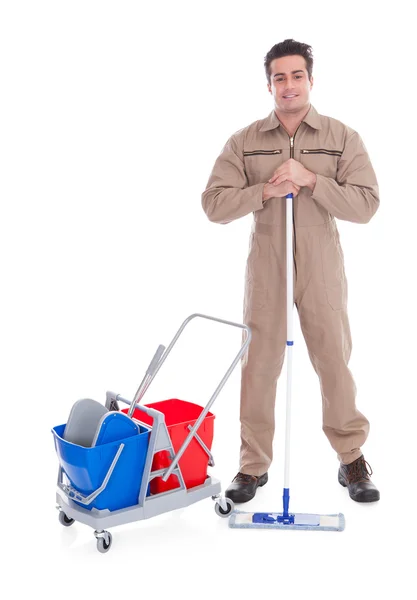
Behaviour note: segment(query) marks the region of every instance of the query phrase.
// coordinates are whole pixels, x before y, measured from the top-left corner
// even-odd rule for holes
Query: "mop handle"
[[[287,282],[287,387],[286,410],[285,456],[284,492],[289,489],[290,448],[291,403],[292,391],[292,361],[293,339],[293,304],[294,300],[293,295],[293,202],[293,194],[291,193],[286,196],[286,260]]]

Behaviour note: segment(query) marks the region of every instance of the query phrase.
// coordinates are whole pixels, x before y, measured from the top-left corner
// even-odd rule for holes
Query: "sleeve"
[[[377,179],[365,147],[358,133],[354,131],[348,138],[338,164],[336,180],[317,174],[317,180],[311,197],[324,207],[331,214],[338,219],[359,223],[368,223],[379,207],[379,195]]]
[[[243,153],[238,150],[236,141],[232,135],[225,145],[215,163],[205,190],[202,195],[202,206],[209,220],[216,223],[226,224],[232,221],[245,216],[252,212],[262,209],[264,204],[262,198],[264,183],[249,186],[243,163]]]

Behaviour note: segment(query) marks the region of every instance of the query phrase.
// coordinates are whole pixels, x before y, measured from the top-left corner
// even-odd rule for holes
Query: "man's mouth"
[[[290,94],[288,95],[283,96],[284,99],[291,99],[299,96],[295,94]]]

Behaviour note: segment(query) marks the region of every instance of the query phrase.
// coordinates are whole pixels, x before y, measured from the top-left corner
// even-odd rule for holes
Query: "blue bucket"
[[[137,504],[148,448],[150,430],[140,425],[137,434],[129,437],[93,447],[84,447],[64,440],[63,436],[66,424],[53,427],[52,432],[54,437],[55,447],[60,463],[72,486],[86,497],[101,486],[121,443],[124,443],[124,447],[105,489],[88,505],[77,502],[76,503],[89,510],[93,508],[100,510],[106,509],[113,511],[135,505]]]

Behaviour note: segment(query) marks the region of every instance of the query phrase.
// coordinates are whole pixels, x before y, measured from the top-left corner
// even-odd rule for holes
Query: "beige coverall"
[[[318,176],[314,192],[303,186],[294,201],[294,299],[311,361],[320,380],[323,412],[323,430],[341,462],[348,464],[358,458],[369,431],[369,422],[357,409],[355,404],[356,388],[348,363],[351,355],[351,336],[347,312],[347,284],[344,268],[344,260],[335,218],[358,223],[367,223],[379,207],[378,184],[368,154],[358,133],[334,118],[319,115],[312,105],[291,140],[273,110],[267,118],[255,122],[232,135],[216,160],[206,188],[202,195],[202,206],[210,221],[225,224],[253,212],[254,217],[246,269],[243,320],[252,329],[252,340],[242,362],[241,397],[241,437],[240,472],[259,476],[267,471],[272,460],[276,387],[285,356],[286,344],[286,197],[262,201],[263,186],[282,163],[292,157]]]

